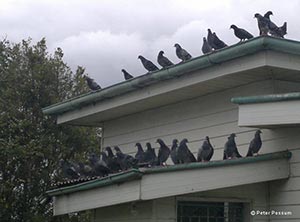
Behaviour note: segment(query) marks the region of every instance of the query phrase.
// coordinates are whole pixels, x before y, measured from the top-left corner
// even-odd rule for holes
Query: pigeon
[[[177,158],[177,155],[176,150],[178,147],[178,140],[176,139],[174,139],[172,143],[171,151],[170,153],[171,159],[174,164],[178,164],[179,162]]]
[[[267,21],[270,34],[277,31],[279,29],[277,25],[271,21],[270,16],[271,15],[273,15],[272,11],[267,11],[269,12],[265,13],[264,17],[266,20]]]
[[[283,22],[285,23],[274,32],[271,32],[271,35],[275,37],[284,38],[284,35],[288,34],[287,33],[287,22]]]
[[[155,142],[159,143],[160,147],[159,149],[157,158],[158,162],[157,164],[160,165],[164,165],[168,158],[170,154],[170,150],[168,146],[166,145],[162,139],[157,139],[157,141]]]
[[[211,157],[212,158],[214,151],[213,146],[211,144],[208,136],[206,136],[204,141],[201,147],[199,148],[197,156],[197,161],[199,162],[203,162],[210,161]]]
[[[93,176],[94,173],[92,167],[88,165],[81,162],[78,163],[79,170],[78,170],[81,176],[85,177],[89,177]]]
[[[223,41],[219,39],[215,32],[213,34],[214,40],[213,38],[215,47],[216,51],[217,49],[221,49],[228,46],[228,45],[223,42]]]
[[[180,143],[177,149],[177,158],[180,164],[181,163],[185,163],[196,162],[196,160],[194,156],[190,150],[189,149],[186,143],[188,143],[188,141],[187,139],[183,139]]]
[[[235,140],[236,134],[232,133],[228,138],[228,141],[225,143],[224,148],[224,152],[223,159],[229,159],[237,157],[239,158],[242,157],[239,153],[236,145]]]
[[[254,16],[257,20],[258,23],[259,33],[260,36],[264,35],[264,36],[268,35],[269,29],[269,23],[268,19],[264,17],[258,13],[257,12]]]
[[[74,166],[68,162],[62,159],[59,161],[59,165],[61,169],[61,171],[64,177],[70,179],[77,179],[81,176],[80,175],[76,170]]]
[[[139,55],[138,58],[139,59],[141,60],[142,64],[146,70],[147,69],[149,72],[155,71],[160,69],[150,61],[143,57],[144,56]]]
[[[124,69],[120,70],[123,72],[124,78],[126,80],[128,80],[134,78],[131,74],[130,74]]]
[[[140,143],[136,143],[136,145],[135,145],[137,148],[138,149],[136,155],[135,153],[135,157],[138,161],[138,163],[144,163],[145,155],[145,153]]]
[[[97,155],[93,153],[88,156],[88,158],[89,160],[93,169],[95,177],[96,176],[102,176],[100,177],[106,176],[110,173],[111,173],[110,169],[108,168],[107,164],[103,159],[99,159]]]
[[[240,41],[242,41],[246,39],[248,39],[248,40],[254,37],[253,36],[252,34],[251,34],[247,31],[245,29],[239,28],[235,25],[231,25],[230,28],[234,30],[234,33],[236,37],[240,39]]]
[[[114,155],[112,151],[111,147],[106,147],[105,149],[108,155],[107,154],[107,158],[106,162],[108,167],[111,171],[115,173],[116,172],[118,172],[122,170],[121,166],[117,159]]]
[[[215,37],[214,36],[211,30],[212,29],[208,29],[207,41],[210,46],[214,49],[218,48],[217,47],[214,42]]]
[[[118,146],[115,146],[114,149],[115,149],[117,158],[123,170],[128,170],[126,169],[132,168],[137,166],[138,160],[131,156],[132,155],[124,154]]]
[[[186,61],[192,58],[192,56],[184,49],[177,43],[173,46],[176,47],[176,54],[178,58],[182,60],[182,62]]]
[[[262,141],[260,135],[262,132],[259,130],[257,130],[254,137],[250,143],[247,155],[246,154],[247,158],[249,156],[257,155],[262,145]]]
[[[101,87],[94,81],[95,80],[85,75],[84,76],[84,77],[86,81],[89,88],[94,91],[101,89]]]
[[[163,55],[165,53],[162,51],[160,51],[157,58],[157,61],[159,64],[160,65],[164,68],[166,68],[170,66],[174,65],[168,58]]]
[[[205,37],[203,37],[203,41],[202,50],[203,54],[206,54],[212,52],[213,50],[209,43],[208,42]]]
[[[151,145],[148,141],[146,144],[147,150],[145,152],[144,162],[151,166],[154,165],[154,164],[156,160],[156,156],[154,148],[153,149]]]

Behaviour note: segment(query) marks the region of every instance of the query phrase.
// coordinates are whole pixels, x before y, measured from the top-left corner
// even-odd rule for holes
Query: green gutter
[[[142,178],[143,174],[163,173],[168,172],[172,172],[176,171],[198,169],[216,167],[230,166],[235,165],[253,163],[270,160],[287,158],[288,159],[292,157],[292,153],[288,151],[282,151],[274,153],[264,154],[254,157],[248,157],[236,159],[215,161],[200,163],[199,162],[195,163],[184,164],[172,165],[165,167],[144,168],[139,170],[135,169],[122,173],[118,174],[111,175],[111,176],[78,184],[66,187],[59,188],[51,190],[46,193],[51,196],[56,196],[90,189],[95,188],[112,185],[113,184],[129,181]]]
[[[262,95],[257,96],[241,97],[236,97],[231,99],[231,102],[237,104],[244,104],[261,103],[274,102],[287,101],[296,100],[300,100],[300,92],[297,92],[293,93],[278,94]]]
[[[224,48],[215,52],[197,57],[186,62],[175,65],[167,69],[157,71],[150,74],[146,74],[127,81],[122,82],[108,87],[98,91],[85,94],[47,107],[43,109],[44,114],[51,115],[56,115],[79,108],[91,104],[136,90],[143,87],[165,80],[178,77],[200,69],[206,68],[221,63],[240,57],[256,53],[257,51],[270,50],[284,52],[292,54],[300,55],[300,43],[296,41],[269,37],[257,37],[250,40]]]
[[[110,185],[133,180],[142,178],[142,174],[139,170],[133,169],[132,170],[125,172],[111,175],[111,176],[106,177],[86,182],[66,187],[54,189],[49,191],[47,191],[47,194],[51,196],[55,196],[65,194],[81,191]]]

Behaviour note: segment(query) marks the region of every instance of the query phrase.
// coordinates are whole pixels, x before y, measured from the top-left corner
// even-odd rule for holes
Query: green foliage
[[[45,200],[45,192],[49,190],[58,166],[58,162],[60,158],[75,159],[83,159],[87,151],[98,149],[98,140],[95,129],[61,125],[56,125],[55,118],[43,115],[42,108],[88,91],[83,78],[85,70],[80,66],[74,75],[71,70],[63,60],[63,52],[59,47],[52,56],[48,53],[45,38],[33,45],[29,39],[17,44],[13,44],[6,40],[0,41],[0,221],[32,221],[60,221],[61,217],[52,217],[51,202]],[[85,221],[87,214],[64,218],[63,221]]]

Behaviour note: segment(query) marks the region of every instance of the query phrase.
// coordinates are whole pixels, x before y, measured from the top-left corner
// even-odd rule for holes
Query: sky
[[[288,25],[288,32],[286,38],[300,41],[300,20],[297,14],[300,10],[300,0],[282,1],[266,0],[182,0],[0,0],[0,38],[5,38],[16,43],[24,39],[32,38],[34,43],[42,38],[46,38],[50,54],[58,47],[62,48],[64,55],[64,59],[74,72],[77,66],[82,66],[86,68],[86,72],[103,87],[124,81],[121,69],[125,69],[134,76],[144,75],[146,72],[137,56],[142,55],[157,65],[157,54],[162,49],[168,58],[175,63],[180,62],[175,53],[174,43],[178,43],[194,57],[201,56],[202,39],[207,35],[207,29],[211,28],[224,42],[230,45],[239,41],[229,28],[232,23],[247,30],[255,36],[258,35],[257,21],[253,18],[255,13],[263,14],[269,10],[273,11],[272,21],[280,26],[286,21]]]

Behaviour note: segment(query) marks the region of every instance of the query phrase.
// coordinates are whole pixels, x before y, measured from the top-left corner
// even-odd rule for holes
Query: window
[[[177,205],[177,222],[243,222],[243,203],[229,202],[209,202],[187,201],[179,201]]]

